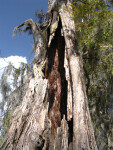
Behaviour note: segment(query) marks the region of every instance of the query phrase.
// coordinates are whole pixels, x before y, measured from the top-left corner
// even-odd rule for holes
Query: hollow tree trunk
[[[59,9],[56,9],[49,7],[48,12],[50,13],[51,21],[49,27],[47,28],[48,38],[48,48],[44,50],[46,50],[46,55],[47,59],[46,64],[44,68],[44,76],[39,75],[39,67],[43,65],[35,63],[33,69],[34,73],[34,77],[29,77],[28,88],[24,97],[22,103],[15,111],[10,122],[10,126],[7,135],[6,139],[1,149],[2,150],[48,150],[87,150],[96,150],[97,148],[95,140],[94,133],[91,121],[88,105],[84,80],[82,61],[78,55],[77,44],[75,36],[75,31],[74,22],[71,15],[70,11],[67,11],[70,6],[68,1],[61,1],[57,4],[60,5]]]

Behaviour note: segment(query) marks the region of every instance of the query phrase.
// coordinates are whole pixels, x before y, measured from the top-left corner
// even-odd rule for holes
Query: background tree
[[[27,64],[21,63],[19,68],[15,68],[10,62],[8,66],[4,68],[4,71],[1,78],[0,85],[0,92],[2,96],[1,98],[0,107],[0,146],[2,145],[7,132],[8,126],[9,128],[10,119],[12,115],[12,114],[15,109],[22,101],[22,99],[25,94],[26,87],[25,84],[27,84],[27,76],[33,72],[30,73],[31,70],[30,69]]]

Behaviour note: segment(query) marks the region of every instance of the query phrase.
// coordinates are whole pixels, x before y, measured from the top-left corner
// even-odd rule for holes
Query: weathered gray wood
[[[97,148],[95,141],[94,133],[93,129],[89,112],[88,104],[87,99],[85,86],[83,72],[82,61],[80,60],[80,56],[78,56],[78,52],[76,43],[75,34],[75,29],[74,22],[72,19],[72,15],[70,12],[72,11],[67,11],[67,7],[71,9],[70,4],[71,3],[67,3],[66,5],[63,3],[60,10],[59,11],[62,23],[63,29],[66,45],[66,49],[68,56],[70,72],[71,79],[72,83],[71,84],[72,88],[73,104],[73,149],[78,150],[84,149],[88,149],[88,150],[92,149],[96,150]]]
[[[72,118],[72,93],[71,80],[70,75],[69,64],[68,57],[66,49],[65,50],[65,58],[64,62],[65,72],[66,79],[68,84],[67,87],[67,119],[69,122]]]
[[[45,79],[38,79],[37,81],[37,76],[34,76],[36,77],[30,79],[29,86],[24,97],[22,104],[17,108],[13,114],[12,118],[10,122],[10,127],[7,134],[6,141],[1,149],[6,150],[23,150],[34,150],[37,145],[36,141],[37,142],[39,138],[45,128],[44,126],[45,124],[45,119],[48,109],[48,104],[44,106],[43,103],[44,98],[47,86],[47,80]]]

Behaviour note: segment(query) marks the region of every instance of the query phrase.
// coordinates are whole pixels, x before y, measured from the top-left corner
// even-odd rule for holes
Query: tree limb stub
[[[24,29],[19,31],[23,32],[28,31],[26,29],[28,25],[29,27],[32,31],[33,34],[36,29],[35,30],[36,26],[36,23],[31,19],[26,20],[24,23],[23,23],[19,25],[16,27],[15,27],[13,36],[15,36],[17,32],[17,30],[21,28],[23,25],[24,27]]]

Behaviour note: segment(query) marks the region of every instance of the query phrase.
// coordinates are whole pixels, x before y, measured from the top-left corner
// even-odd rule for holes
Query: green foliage
[[[110,0],[109,1],[109,3],[104,0],[78,0],[73,2],[72,6],[73,10],[73,18],[75,22],[76,37],[78,44],[79,53],[81,56],[83,60],[84,66],[84,72],[86,79],[87,92],[89,101],[90,110],[93,122],[95,129],[95,134],[98,147],[98,149],[112,149],[113,147],[113,117],[112,119],[113,113],[113,11],[112,7],[113,3],[110,3]]]
[[[74,1],[73,5],[72,3],[73,11],[73,17],[75,21],[76,35],[78,40],[78,44],[80,52],[81,55],[86,57],[89,58],[89,57],[99,60],[97,59],[101,59],[102,62],[109,66],[110,64],[110,62],[108,60],[108,56],[106,55],[102,55],[106,53],[109,54],[109,57],[113,56],[113,50],[112,52],[113,44],[113,38],[112,40],[113,34],[113,12],[111,8],[106,4],[104,0],[81,0],[82,1],[77,0],[79,1]],[[109,67],[110,70],[113,74],[113,67]]]
[[[18,79],[19,75],[20,75],[20,71],[22,70],[18,69],[15,68],[14,74],[14,78],[17,79]]]
[[[77,38],[79,52],[84,62],[84,66],[86,69],[88,75],[91,76],[91,74],[96,74],[96,76],[95,80],[98,80],[100,77],[102,81],[103,78],[111,78],[113,75],[113,16],[112,3],[105,2],[105,0],[77,0],[79,1],[74,1],[72,5],[73,11],[73,18],[75,22],[76,36],[76,40]]]
[[[3,143],[5,138],[6,133],[9,127],[11,117],[13,110],[9,109],[7,112],[7,115],[6,113],[4,117],[0,119],[1,124],[0,127],[0,145],[1,147]]]

